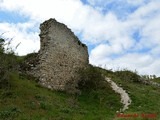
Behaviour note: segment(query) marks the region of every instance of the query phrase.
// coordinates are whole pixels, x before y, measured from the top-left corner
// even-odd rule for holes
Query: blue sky
[[[160,76],[160,19],[160,0],[37,0],[39,1],[33,0],[13,0],[15,1],[7,0],[0,0],[0,34],[5,33],[0,37],[9,38],[13,38],[12,45],[13,49],[18,43],[21,43],[16,52],[20,55],[24,55],[31,52],[38,51],[40,47],[39,34],[39,24],[46,20],[50,18],[55,18],[56,20],[65,24],[78,36],[81,41],[85,43],[88,47],[89,53],[89,60],[91,64],[104,67],[107,69],[111,69],[115,70],[120,69],[124,69],[137,70],[141,74],[154,74]]]

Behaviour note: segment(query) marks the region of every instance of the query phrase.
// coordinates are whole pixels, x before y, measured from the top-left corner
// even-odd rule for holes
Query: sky
[[[140,75],[146,75],[144,74],[160,76],[160,0],[0,0],[0,37],[5,38],[7,42],[12,39],[11,47],[15,48],[16,45],[20,43],[19,47],[14,51],[19,55],[25,55],[29,53],[36,52],[40,49],[39,24],[50,18],[54,18],[58,21],[67,25],[75,34],[80,40],[88,46],[89,58],[89,62],[94,65],[102,67],[108,69],[117,70],[128,69],[133,71],[137,71]]]

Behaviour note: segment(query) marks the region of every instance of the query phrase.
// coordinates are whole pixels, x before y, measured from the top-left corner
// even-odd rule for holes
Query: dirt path
[[[128,106],[131,104],[131,100],[128,94],[128,92],[127,94],[125,90],[122,90],[124,89],[118,86],[117,85],[116,83],[111,80],[111,79],[106,77],[105,80],[109,83],[110,83],[112,88],[115,92],[120,94],[121,96],[121,103],[124,105],[122,109],[120,109],[120,112],[124,112],[127,108],[128,110]]]

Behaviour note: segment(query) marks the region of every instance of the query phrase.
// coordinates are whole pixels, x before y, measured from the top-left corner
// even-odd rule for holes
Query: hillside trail
[[[128,106],[131,104],[131,100],[128,94],[123,88],[119,87],[116,83],[111,80],[111,78],[105,77],[105,80],[109,83],[110,83],[112,88],[115,92],[120,94],[121,98],[121,103],[123,104],[123,108],[121,108],[119,112],[123,112],[129,108]]]

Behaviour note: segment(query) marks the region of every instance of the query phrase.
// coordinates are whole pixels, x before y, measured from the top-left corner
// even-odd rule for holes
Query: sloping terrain
[[[3,58],[0,62],[0,99],[0,120],[124,120],[124,117],[120,117],[116,116],[120,113],[117,113],[123,106],[121,102],[121,96],[113,90],[111,84],[106,82],[100,75],[102,74],[107,77],[111,78],[112,81],[118,86],[119,86],[128,93],[130,98],[131,98],[132,102],[129,106],[129,109],[125,110],[123,114],[130,115],[134,114],[138,114],[140,116],[136,118],[127,118],[125,119],[140,120],[146,120],[150,119],[148,115],[143,119],[140,115],[145,114],[152,114],[157,115],[152,119],[156,120],[160,120],[160,88],[151,85],[145,84],[140,81],[141,77],[135,73],[130,71],[122,71],[114,72],[95,67],[92,66],[88,71],[84,71],[83,75],[81,79],[86,79],[86,85],[81,84],[85,89],[81,91],[81,94],[68,94],[64,92],[56,91],[52,91],[42,87],[35,81],[35,79],[20,72],[16,72],[17,64],[21,63],[25,57],[17,57],[12,54],[5,54],[1,53],[0,58]],[[157,79],[155,82],[159,80]]]
[[[15,74],[13,74],[10,78],[10,87],[8,88],[1,88],[0,91],[0,120],[94,120],[103,119],[112,120],[112,118],[114,118],[116,111],[120,109],[122,106],[120,102],[120,96],[113,91],[111,87],[107,84],[106,85],[106,89],[101,90],[97,91],[88,92],[84,92],[79,95],[75,96],[67,94],[63,92],[52,91],[45,88],[40,87],[37,83],[32,80],[28,80],[23,76],[19,76]]]
[[[112,119],[119,120],[124,120],[124,118],[117,117],[117,111],[124,106],[120,102],[121,100],[120,95],[115,93],[111,88],[110,84],[105,83],[106,89],[99,90],[90,92],[82,92],[81,95],[70,95],[63,92],[53,91],[47,89],[40,86],[34,81],[32,79],[28,79],[24,76],[19,76],[15,73],[10,76],[10,87],[6,88],[0,88],[0,119],[3,120],[114,120]],[[129,107],[123,114],[157,114],[155,120],[159,120],[160,118],[159,113],[160,115],[160,89],[153,86],[147,85],[142,84],[129,81],[125,81],[118,78],[113,74],[106,72],[106,76],[111,77],[113,81],[123,88],[128,92],[131,99],[132,103]],[[132,118],[132,120],[143,120],[145,119],[140,117],[138,118]],[[150,118],[145,118],[146,120]]]
[[[135,73],[131,73],[133,74],[132,79],[135,78],[134,80],[129,79],[131,75],[127,74],[126,75],[126,71],[121,71],[121,74],[117,74],[117,72],[113,72],[104,70],[101,69],[102,73],[111,78],[117,85],[122,87],[122,88],[126,90],[126,91],[129,95],[132,101],[132,102],[129,107],[124,113],[126,115],[132,115],[137,114],[138,116],[137,118],[135,117],[126,118],[122,117],[115,117],[115,120],[122,120],[126,119],[137,120],[150,120],[148,119],[156,120],[160,120],[160,88],[152,85],[147,85],[139,81],[135,79],[137,79],[134,75],[138,75]],[[145,117],[143,116],[142,118],[142,115],[146,115]],[[125,73],[125,77],[123,76],[124,74]],[[155,115],[156,116],[151,116],[151,115]]]

